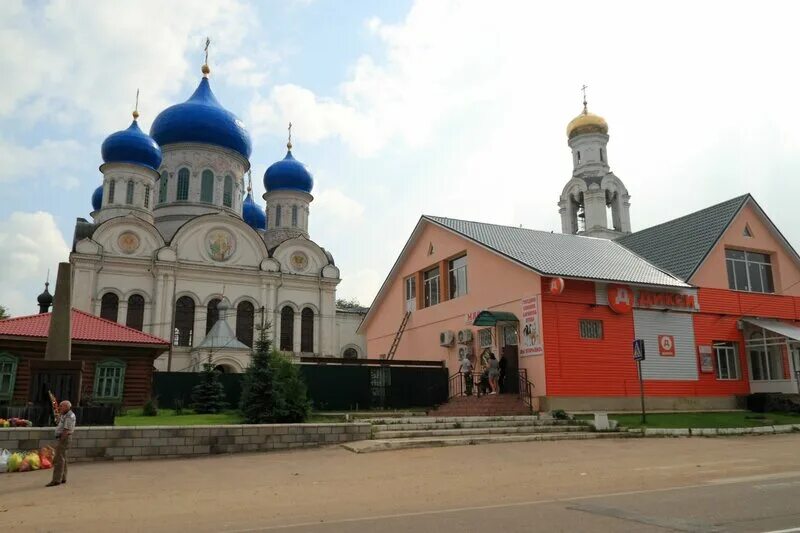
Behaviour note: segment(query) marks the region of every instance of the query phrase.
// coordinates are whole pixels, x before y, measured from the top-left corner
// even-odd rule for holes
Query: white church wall
[[[347,310],[336,310],[336,341],[339,351],[335,356],[342,357],[346,349],[351,348],[355,349],[358,353],[358,357],[366,357],[366,341],[364,336],[356,333],[357,329],[367,312],[358,312]]]

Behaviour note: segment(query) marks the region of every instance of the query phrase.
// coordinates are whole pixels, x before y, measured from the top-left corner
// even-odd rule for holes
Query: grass
[[[184,414],[180,415],[176,415],[174,410],[170,409],[159,409],[159,414],[156,416],[142,416],[142,409],[129,409],[125,415],[118,415],[115,419],[115,426],[178,426],[211,425],[238,424],[242,423],[241,416],[235,411],[228,411],[217,414],[197,414],[190,410],[184,410]]]
[[[657,428],[719,428],[752,427],[788,424],[800,424],[800,415],[783,413],[756,413],[744,411],[740,412],[708,412],[686,413],[659,413],[647,414],[645,426],[641,424],[641,415],[632,413],[624,414],[609,414],[609,418],[618,421],[621,426],[632,428],[642,427]]]

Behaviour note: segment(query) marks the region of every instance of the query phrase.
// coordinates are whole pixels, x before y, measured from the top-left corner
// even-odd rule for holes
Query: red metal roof
[[[72,313],[72,340],[105,343],[143,344],[152,345],[169,345],[168,341],[73,308]],[[0,320],[0,336],[8,336],[38,338],[47,338],[52,313],[39,314]]]

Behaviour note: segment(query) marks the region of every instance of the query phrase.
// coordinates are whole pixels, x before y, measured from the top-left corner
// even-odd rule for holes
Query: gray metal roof
[[[686,287],[685,283],[654,266],[624,247],[610,240],[474,222],[425,215],[423,218],[447,228],[491,249],[544,275],[663,286]]]
[[[746,194],[676,219],[637,232],[620,238],[616,241],[645,259],[685,281],[688,281],[714,246],[744,204],[751,196]]]

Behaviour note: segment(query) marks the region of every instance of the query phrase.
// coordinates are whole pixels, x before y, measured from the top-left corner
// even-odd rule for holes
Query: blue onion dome
[[[294,158],[291,152],[291,142],[287,146],[289,149],[284,159],[273,164],[266,170],[263,181],[267,192],[278,190],[295,190],[310,193],[313,188],[314,182],[312,175],[305,165]]]
[[[257,230],[266,230],[266,216],[264,210],[259,207],[255,202],[252,195],[252,191],[248,188],[248,192],[243,203],[243,219],[248,225]]]
[[[96,188],[92,195],[91,199],[91,203],[93,208],[93,211],[97,211],[101,209],[102,205],[103,191],[103,186],[101,185]]]
[[[167,108],[157,116],[151,127],[150,135],[161,146],[178,143],[191,142],[208,144],[222,147],[232,150],[249,159],[252,149],[250,136],[241,120],[232,113],[221,106],[212,91],[207,77],[208,69],[204,64],[204,76],[196,90],[187,101]]]
[[[159,145],[149,136],[140,129],[137,122],[138,112],[134,111],[134,120],[127,129],[114,133],[105,139],[100,150],[104,163],[129,163],[144,166],[154,170],[158,169],[162,160],[162,154]]]

